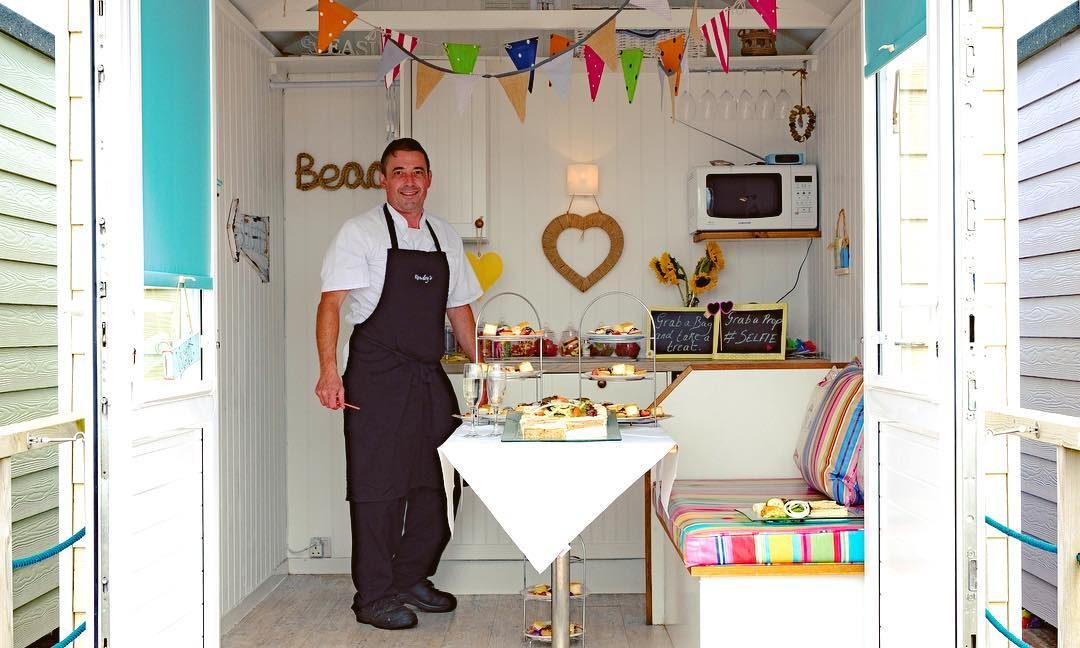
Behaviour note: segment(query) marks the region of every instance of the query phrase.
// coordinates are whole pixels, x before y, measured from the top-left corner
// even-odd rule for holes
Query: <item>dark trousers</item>
[[[399,592],[434,574],[443,551],[450,539],[450,531],[447,520],[446,495],[442,487],[417,487],[410,490],[407,496],[392,500],[369,502],[349,502],[352,537],[351,573],[357,593],[354,597],[354,606],[363,606]],[[454,488],[455,511],[459,497],[459,488]]]

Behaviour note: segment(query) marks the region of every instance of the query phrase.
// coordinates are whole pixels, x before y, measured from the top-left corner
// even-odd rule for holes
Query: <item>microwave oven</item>
[[[691,233],[709,231],[768,230],[813,230],[818,228],[818,198],[816,165],[751,165],[747,166],[716,166],[698,167],[691,170],[688,180],[689,229]]]

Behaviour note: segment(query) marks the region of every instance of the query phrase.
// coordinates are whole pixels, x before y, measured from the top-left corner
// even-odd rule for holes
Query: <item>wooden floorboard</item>
[[[354,590],[348,576],[291,575],[222,639],[222,648],[253,648],[273,645],[277,648],[369,648],[382,647],[405,648],[501,648],[531,645],[521,636],[522,606],[520,597],[511,595],[482,595],[460,596],[457,610],[448,614],[418,614],[420,621],[416,629],[389,632],[356,623],[350,607]],[[663,626],[649,626],[644,624],[644,597],[640,594],[597,594],[589,597],[586,621],[589,648],[671,648],[672,645]],[[531,607],[529,621],[542,615],[541,607]],[[547,644],[532,643],[538,648]]]

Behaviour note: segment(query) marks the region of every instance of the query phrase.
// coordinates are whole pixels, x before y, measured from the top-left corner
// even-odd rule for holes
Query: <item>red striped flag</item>
[[[717,16],[712,18],[701,26],[702,33],[717,57],[724,71],[729,72],[729,27],[730,7],[718,12]]]
[[[384,27],[383,32],[382,45],[384,49],[388,41],[392,40],[404,50],[410,53],[413,52],[418,43],[417,38],[404,33],[392,30]],[[393,67],[391,71],[386,73],[385,78],[385,84],[388,89],[400,73],[400,64]]]

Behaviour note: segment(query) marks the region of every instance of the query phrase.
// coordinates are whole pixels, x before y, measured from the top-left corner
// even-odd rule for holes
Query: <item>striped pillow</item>
[[[863,493],[859,471],[863,446],[863,375],[861,365],[852,365],[826,377],[826,384],[819,387],[821,398],[813,413],[808,410],[803,441],[797,446],[793,458],[805,481],[819,491],[847,507],[862,504]],[[820,394],[816,390],[812,401]]]

